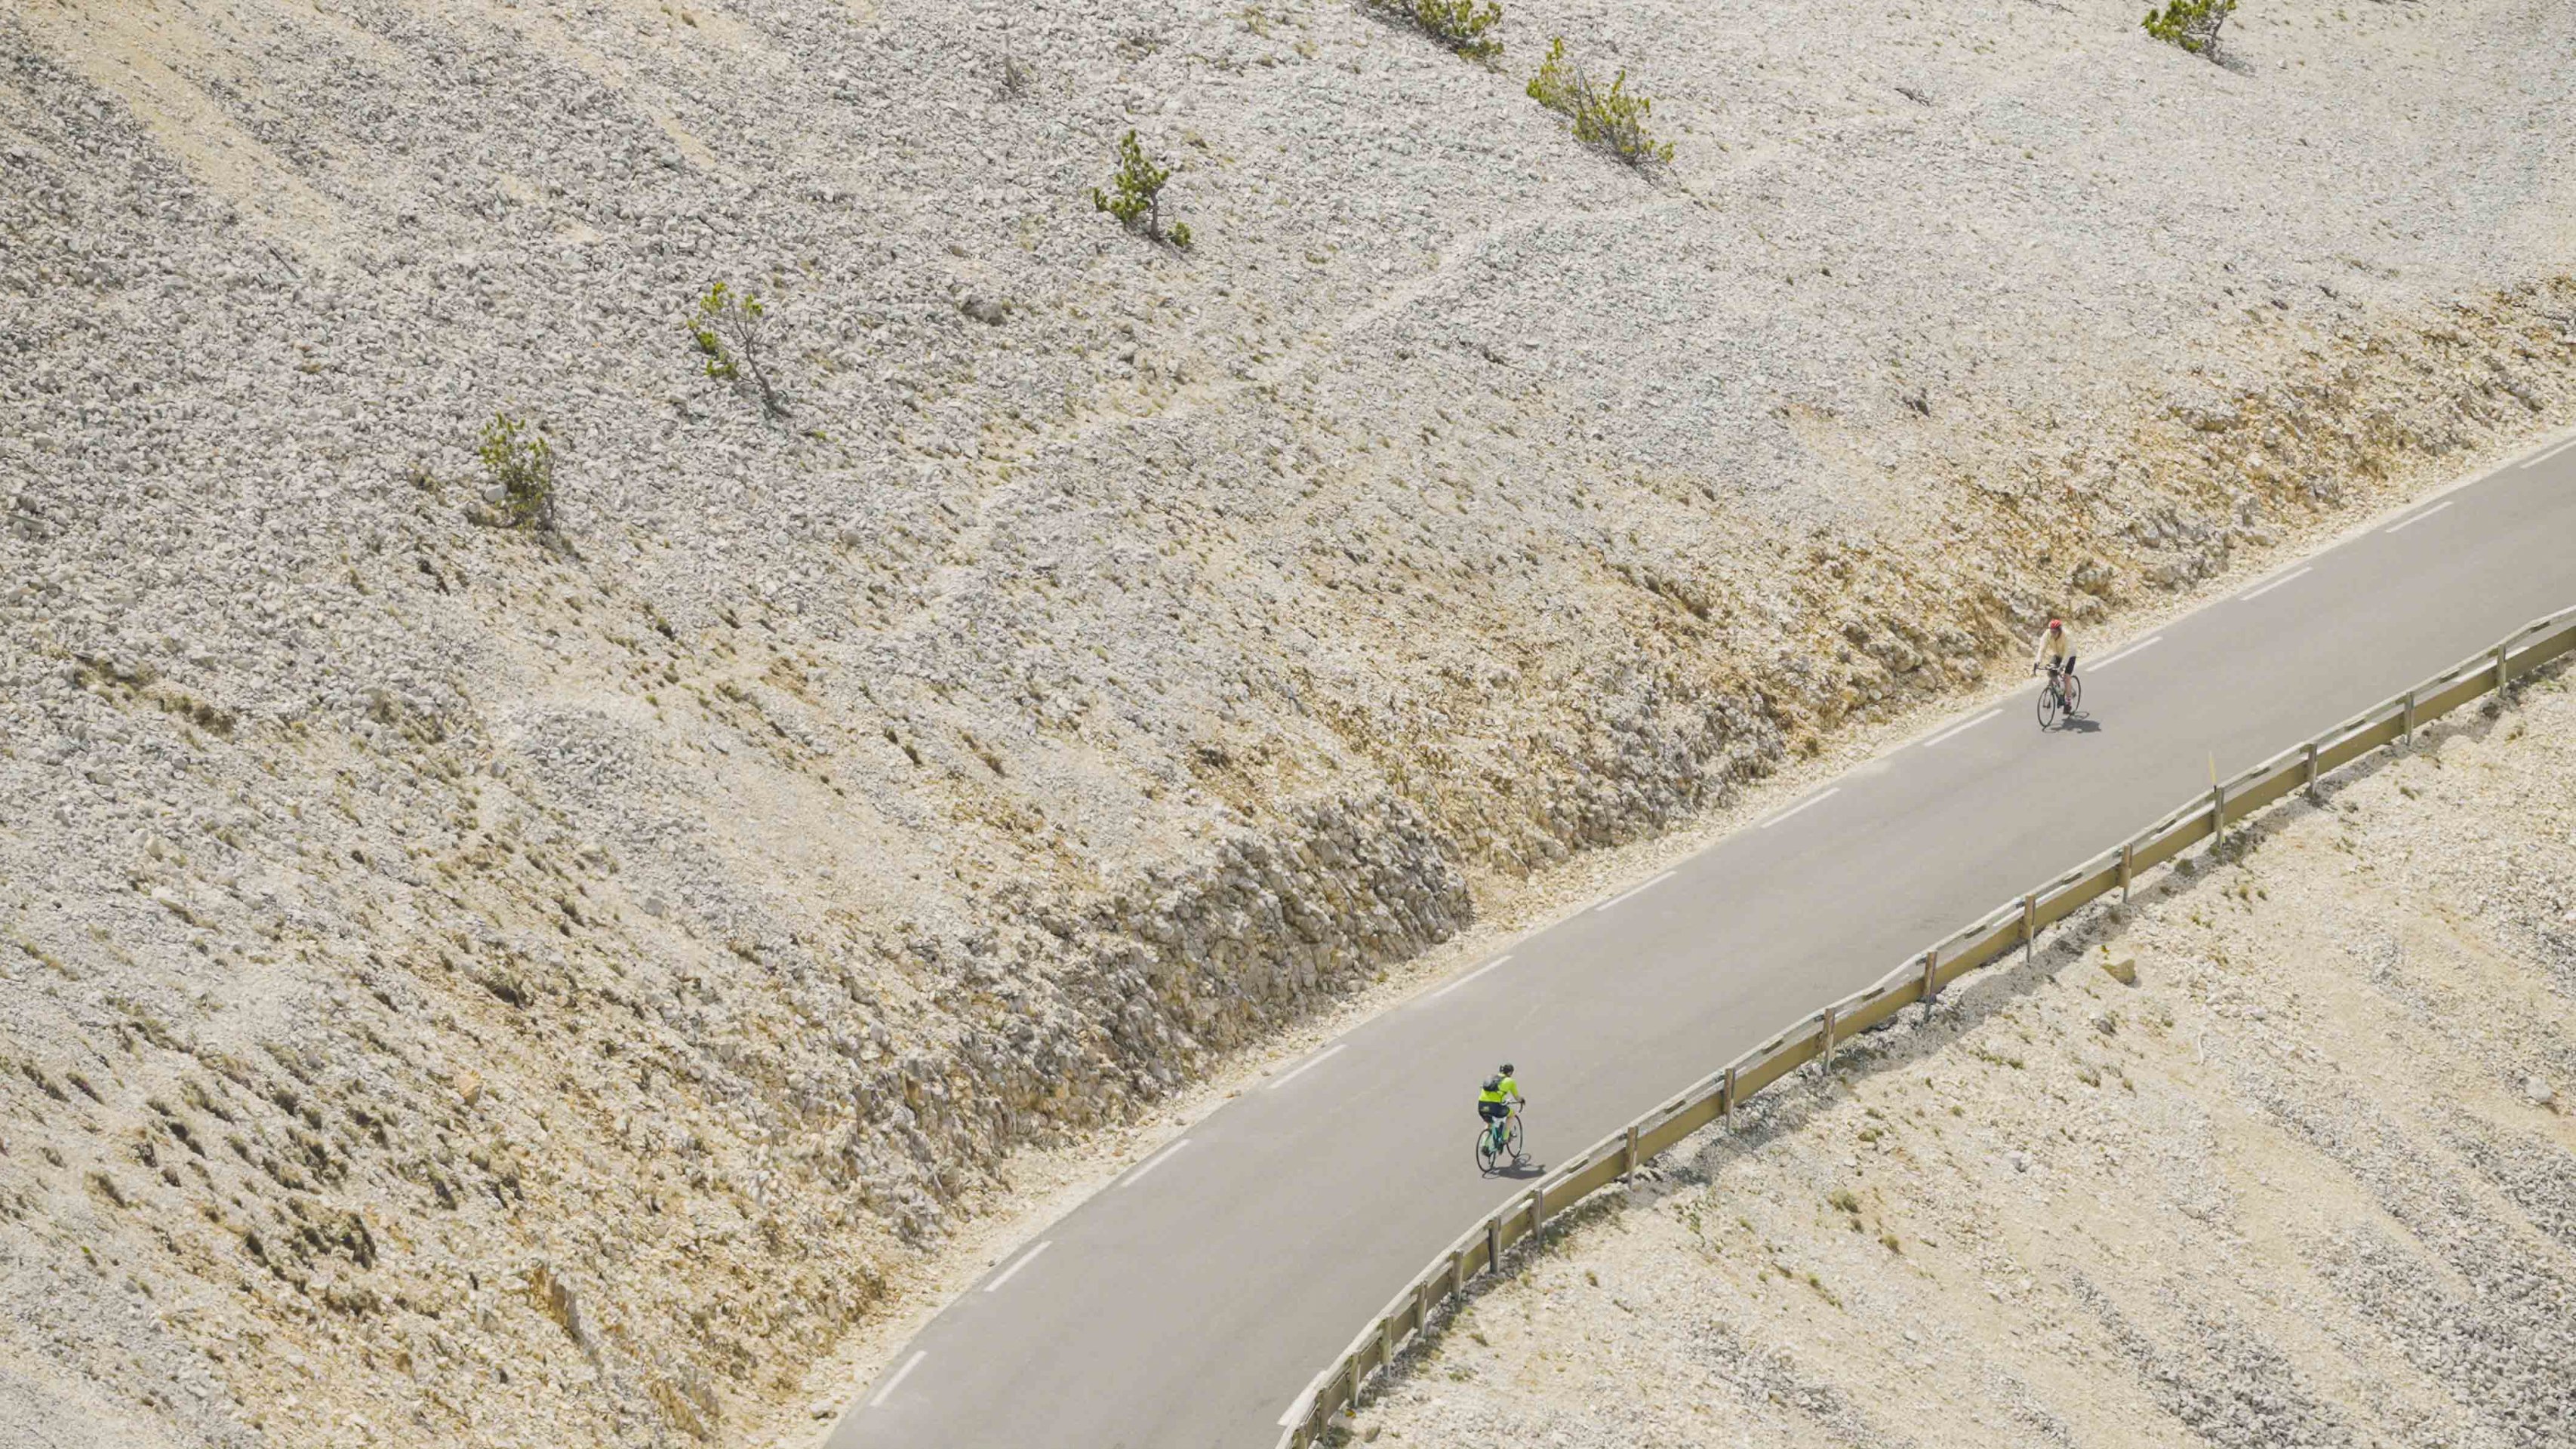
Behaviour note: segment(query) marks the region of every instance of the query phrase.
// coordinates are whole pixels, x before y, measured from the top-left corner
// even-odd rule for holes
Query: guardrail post
[[[1395,1344],[1397,1339],[1397,1324],[1395,1316],[1391,1314],[1380,1322],[1380,1367],[1391,1369]]]
[[[2211,793],[2213,824],[2212,836],[2214,849],[2223,842],[2226,821],[2225,808],[2226,801],[2224,784],[2213,785]]]
[[[1320,1440],[1335,1413],[1339,1411],[1341,1387],[1354,1368],[1354,1360],[1346,1359],[1335,1365],[1329,1379],[1317,1386],[1305,1421],[1310,1443]],[[1354,1388],[1350,1399],[1354,1403],[1356,1395]]]
[[[1502,1214],[1496,1214],[1487,1223],[1488,1275],[1499,1273],[1502,1244],[1501,1238]]]
[[[1723,1115],[1725,1124],[1731,1131],[1737,1103],[1737,1069],[1731,1066],[1725,1069],[1723,1092]]]
[[[2304,791],[2313,803],[2318,791],[2319,773],[2319,742],[2312,740],[2304,748]]]
[[[2417,704],[2417,690],[2410,690],[2404,695],[2403,704],[2402,742],[2410,748],[2415,727]]]
[[[2508,655],[2508,645],[2501,643],[2494,649],[2494,689],[2499,698],[2500,704],[2509,680]]]
[[[2036,920],[2036,893],[2023,897],[2022,923],[2026,964],[2035,958]]]
[[[1543,1220],[1545,1189],[1543,1185],[1531,1191],[1529,1203],[1529,1212],[1531,1221],[1530,1234],[1534,1242],[1538,1239]]]
[[[1449,1296],[1457,1296],[1463,1294],[1465,1283],[1464,1250],[1451,1252],[1449,1260]]]
[[[1632,1122],[1626,1129],[1623,1156],[1622,1176],[1631,1175],[1636,1171],[1639,1165],[1639,1127]]]
[[[1938,951],[1926,950],[1922,958],[1922,982],[1920,996],[1929,1017],[1938,989],[1937,966]]]
[[[2122,843],[2118,875],[2121,894],[2121,903],[2124,907],[2129,904],[2134,874],[2133,860],[2134,856],[2134,840]]]
[[[1835,1040],[1836,1008],[1829,1006],[1823,1009],[1821,1016],[1822,1049],[1821,1058],[1824,1071],[1829,1073],[1831,1069]]]

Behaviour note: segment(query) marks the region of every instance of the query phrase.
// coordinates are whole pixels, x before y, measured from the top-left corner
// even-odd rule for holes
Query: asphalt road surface
[[[1534,1162],[1569,1156],[1796,1020],[1881,976],[1910,954],[2146,824],[2221,778],[2314,735],[2542,615],[2576,603],[2576,441],[2562,439],[2271,575],[2166,627],[2083,659],[2085,721],[2043,734],[2027,688],[1859,766],[1764,823],[1724,837],[1666,874],[1519,941],[1273,1073],[1005,1259],[899,1353],[833,1431],[830,1449],[1271,1449],[1319,1371],[1431,1256],[1536,1178],[1482,1177],[1472,1161],[1475,1088],[1506,1058],[1519,1067]]]

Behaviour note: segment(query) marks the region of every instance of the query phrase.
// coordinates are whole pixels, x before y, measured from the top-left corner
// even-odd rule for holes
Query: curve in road
[[[1302,1406],[1311,1377],[1419,1266],[1530,1181],[1481,1177],[1471,1160],[1474,1087],[1507,1057],[1530,1092],[1533,1147],[1576,1151],[1737,1054],[2063,866],[2108,847],[2204,785],[2212,762],[2224,777],[2384,699],[2535,617],[2576,601],[2576,439],[2432,498],[2087,664],[2084,727],[2040,733],[2026,690],[1877,757],[1762,825],[1724,837],[1671,871],[1510,945],[1506,953],[1365,1023],[1232,1101],[1054,1225],[936,1317],[833,1429],[829,1449],[1268,1449]]]

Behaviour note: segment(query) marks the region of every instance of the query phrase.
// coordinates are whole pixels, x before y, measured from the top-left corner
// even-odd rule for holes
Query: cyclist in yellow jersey
[[[1498,1075],[1488,1078],[1479,1094],[1478,1109],[1481,1117],[1489,1123],[1494,1150],[1500,1152],[1507,1143],[1508,1119],[1513,1109],[1525,1101],[1515,1080],[1513,1064],[1505,1063],[1500,1068]]]

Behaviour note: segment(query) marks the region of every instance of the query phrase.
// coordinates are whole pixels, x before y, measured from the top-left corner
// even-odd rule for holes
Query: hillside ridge
[[[1676,3],[1511,5],[1495,70],[1337,3],[1078,8],[539,0],[12,0],[0,19],[0,1161],[0,1387],[77,1443],[340,1444],[353,1416],[389,1442],[748,1442],[801,1413],[802,1370],[903,1294],[1020,1149],[1118,1123],[1443,939],[1577,854],[1667,830],[1846,730],[1976,688],[2051,610],[2091,630],[2194,592],[2576,416],[2576,242],[2567,230],[2570,12],[2531,0],[2418,9],[2269,2],[2234,22],[2228,67],[2149,42],[2114,0],[1927,14],[1800,0],[1773,22]],[[1675,160],[1641,175],[1577,144],[1522,88],[1554,33],[1651,91]],[[783,418],[706,369],[688,319],[715,282],[760,293],[776,325]],[[475,450],[505,413],[552,445],[559,540],[491,525],[508,505]],[[1091,204],[1128,129],[1169,166],[1187,254],[1129,234]],[[1006,43],[1037,78],[1000,94]]]

